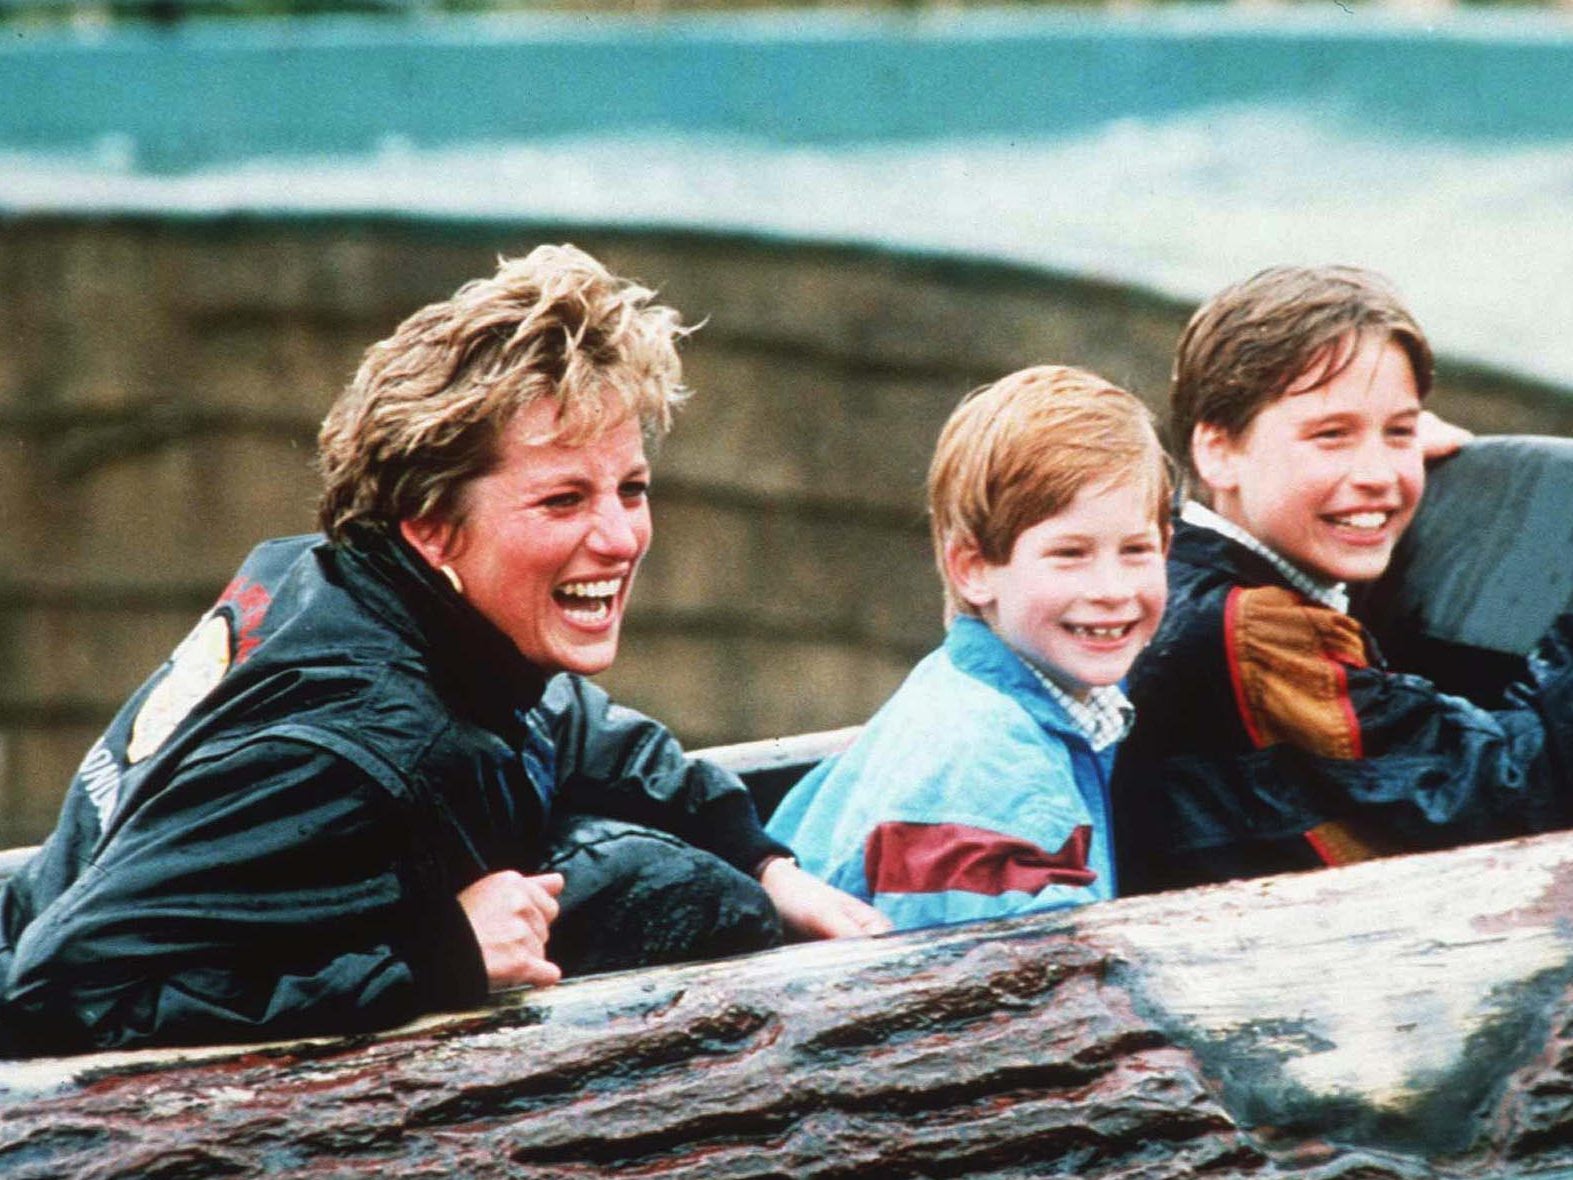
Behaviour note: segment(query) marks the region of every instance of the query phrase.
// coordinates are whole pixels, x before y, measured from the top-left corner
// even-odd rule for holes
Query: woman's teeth
[[[592,598],[610,598],[615,596],[622,586],[622,578],[612,578],[603,580],[566,583],[557,588],[557,594],[569,597]]]
[[[610,615],[615,598],[624,583],[621,577],[603,580],[568,583],[559,586],[554,593],[566,615],[573,621],[584,624],[594,624],[602,622]]]

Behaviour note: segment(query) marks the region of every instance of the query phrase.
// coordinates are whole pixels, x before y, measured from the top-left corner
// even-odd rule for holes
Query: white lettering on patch
[[[78,770],[78,776],[99,817],[101,829],[106,827],[117,803],[122,779],[121,771],[113,755],[101,737],[89,750]]]

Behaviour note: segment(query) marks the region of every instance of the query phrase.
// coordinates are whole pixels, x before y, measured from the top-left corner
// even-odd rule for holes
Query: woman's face
[[[460,526],[426,519],[402,522],[403,534],[435,568],[447,564],[460,576],[463,597],[513,642],[521,654],[543,670],[593,674],[608,668],[615,660],[622,620],[634,574],[650,542],[652,527],[648,499],[649,474],[639,422],[630,418],[581,446],[539,441],[556,433],[557,409],[553,402],[537,401],[516,416],[503,433],[499,466],[465,487],[466,514]]]

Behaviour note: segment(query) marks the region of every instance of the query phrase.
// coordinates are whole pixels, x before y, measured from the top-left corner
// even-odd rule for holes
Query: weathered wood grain
[[[726,962],[608,976],[510,996],[486,1011],[430,1019],[382,1037],[219,1050],[109,1055],[0,1065],[0,1175],[22,1177],[382,1176],[754,1178],[759,1177],[1302,1177],[1320,1180],[1573,1174],[1573,835],[1563,835],[1096,906],[1076,912],[869,940],[802,946]]]

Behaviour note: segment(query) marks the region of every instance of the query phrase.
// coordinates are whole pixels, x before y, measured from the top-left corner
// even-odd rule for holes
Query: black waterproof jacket
[[[424,1011],[474,1004],[487,992],[483,959],[455,894],[488,872],[537,869],[553,811],[601,814],[662,828],[747,871],[780,846],[763,834],[743,784],[715,766],[687,760],[670,733],[575,676],[545,677],[390,531],[361,526],[343,545],[308,536],[265,542],[250,555],[220,599],[159,671],[131,698],[87,755],[68,792],[56,831],[0,895],[0,1051],[11,1055],[343,1032],[391,1026]]]
[[[1573,615],[1563,615],[1542,642],[1525,679],[1499,708],[1486,708],[1440,691],[1429,680],[1389,667],[1367,630],[1353,618],[1300,596],[1263,557],[1212,530],[1177,522],[1169,561],[1170,597],[1160,631],[1132,669],[1128,689],[1137,711],[1135,727],[1117,755],[1112,791],[1121,892],[1135,893],[1336,864],[1388,853],[1433,849],[1573,826]]]

